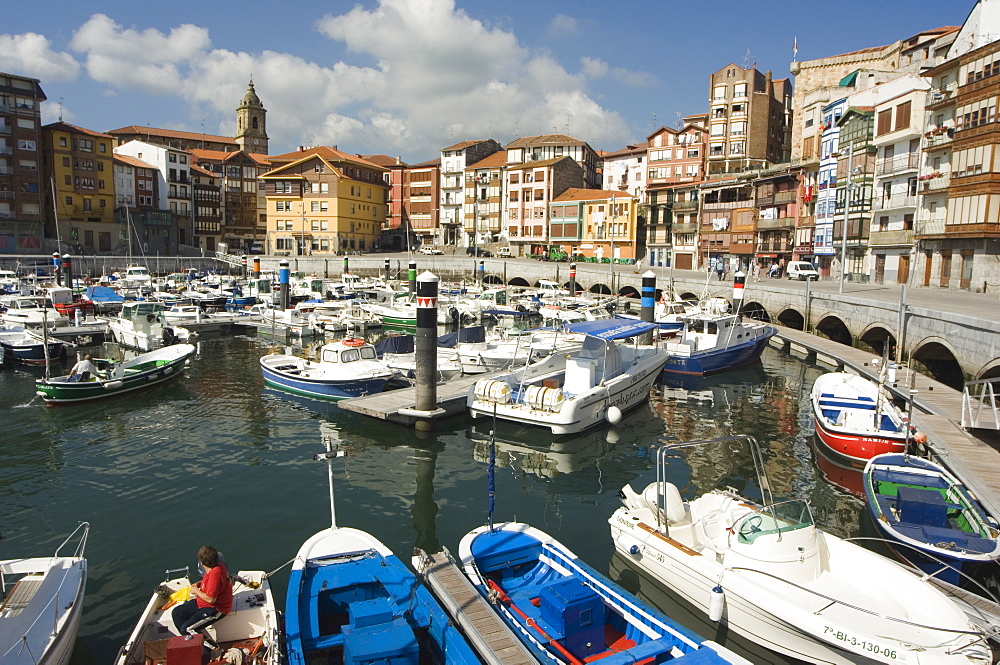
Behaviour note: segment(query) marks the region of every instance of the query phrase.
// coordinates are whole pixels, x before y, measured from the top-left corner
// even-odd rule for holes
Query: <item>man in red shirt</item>
[[[233,598],[232,585],[229,573],[217,549],[210,546],[202,546],[198,552],[198,561],[205,570],[202,581],[192,584],[190,588],[193,598],[175,607],[172,612],[171,617],[180,635],[195,634],[220,619],[231,611]]]

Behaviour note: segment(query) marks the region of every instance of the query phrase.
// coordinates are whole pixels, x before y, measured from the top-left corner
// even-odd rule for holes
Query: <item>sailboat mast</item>
[[[57,245],[60,252],[61,250],[61,238],[58,219],[57,206],[58,201],[54,184],[54,178],[50,178],[50,186],[52,191],[53,211],[53,216],[57,239]]]
[[[331,529],[337,529],[334,487],[334,478],[332,460],[333,451],[331,446],[328,445],[327,459],[330,503]]]

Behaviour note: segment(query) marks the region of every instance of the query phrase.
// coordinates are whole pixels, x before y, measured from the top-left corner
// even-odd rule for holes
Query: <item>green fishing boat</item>
[[[195,346],[188,344],[177,344],[152,351],[120,363],[98,363],[98,371],[96,375],[80,377],[63,376],[36,380],[36,393],[48,404],[77,402],[98,399],[153,386],[181,375],[188,359],[196,351]]]

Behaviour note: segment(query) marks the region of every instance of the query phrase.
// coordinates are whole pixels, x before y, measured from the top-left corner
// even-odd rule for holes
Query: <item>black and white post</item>
[[[735,315],[739,315],[742,306],[744,295],[746,275],[742,270],[738,270],[734,274],[733,310]]]
[[[408,266],[408,290],[411,295],[415,295],[417,288],[417,262],[414,260],[410,260]]]
[[[415,410],[429,414],[437,409],[437,339],[438,277],[429,271],[425,271],[416,280],[417,307],[416,314],[415,357]],[[431,429],[431,420],[418,418],[415,425],[417,429]]]
[[[279,262],[279,310],[286,310],[288,307],[290,273],[288,259],[284,259]]]
[[[577,293],[577,289],[576,274],[577,267],[575,262],[569,264],[569,289],[571,297],[576,297]]]
[[[389,285],[391,274],[390,259],[386,258],[384,261],[384,280],[387,286]]]

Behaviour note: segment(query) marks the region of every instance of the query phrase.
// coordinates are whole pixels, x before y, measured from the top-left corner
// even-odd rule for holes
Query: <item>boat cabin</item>
[[[327,344],[322,347],[320,359],[321,363],[348,363],[363,360],[377,360],[375,348],[359,339],[347,339],[340,342]]]
[[[161,319],[166,307],[160,302],[144,301],[137,301],[135,302],[126,302],[123,306],[120,314],[120,318],[134,322],[145,320],[151,322]]]
[[[127,281],[147,284],[151,282],[151,276],[148,269],[143,266],[127,266],[124,278]]]

